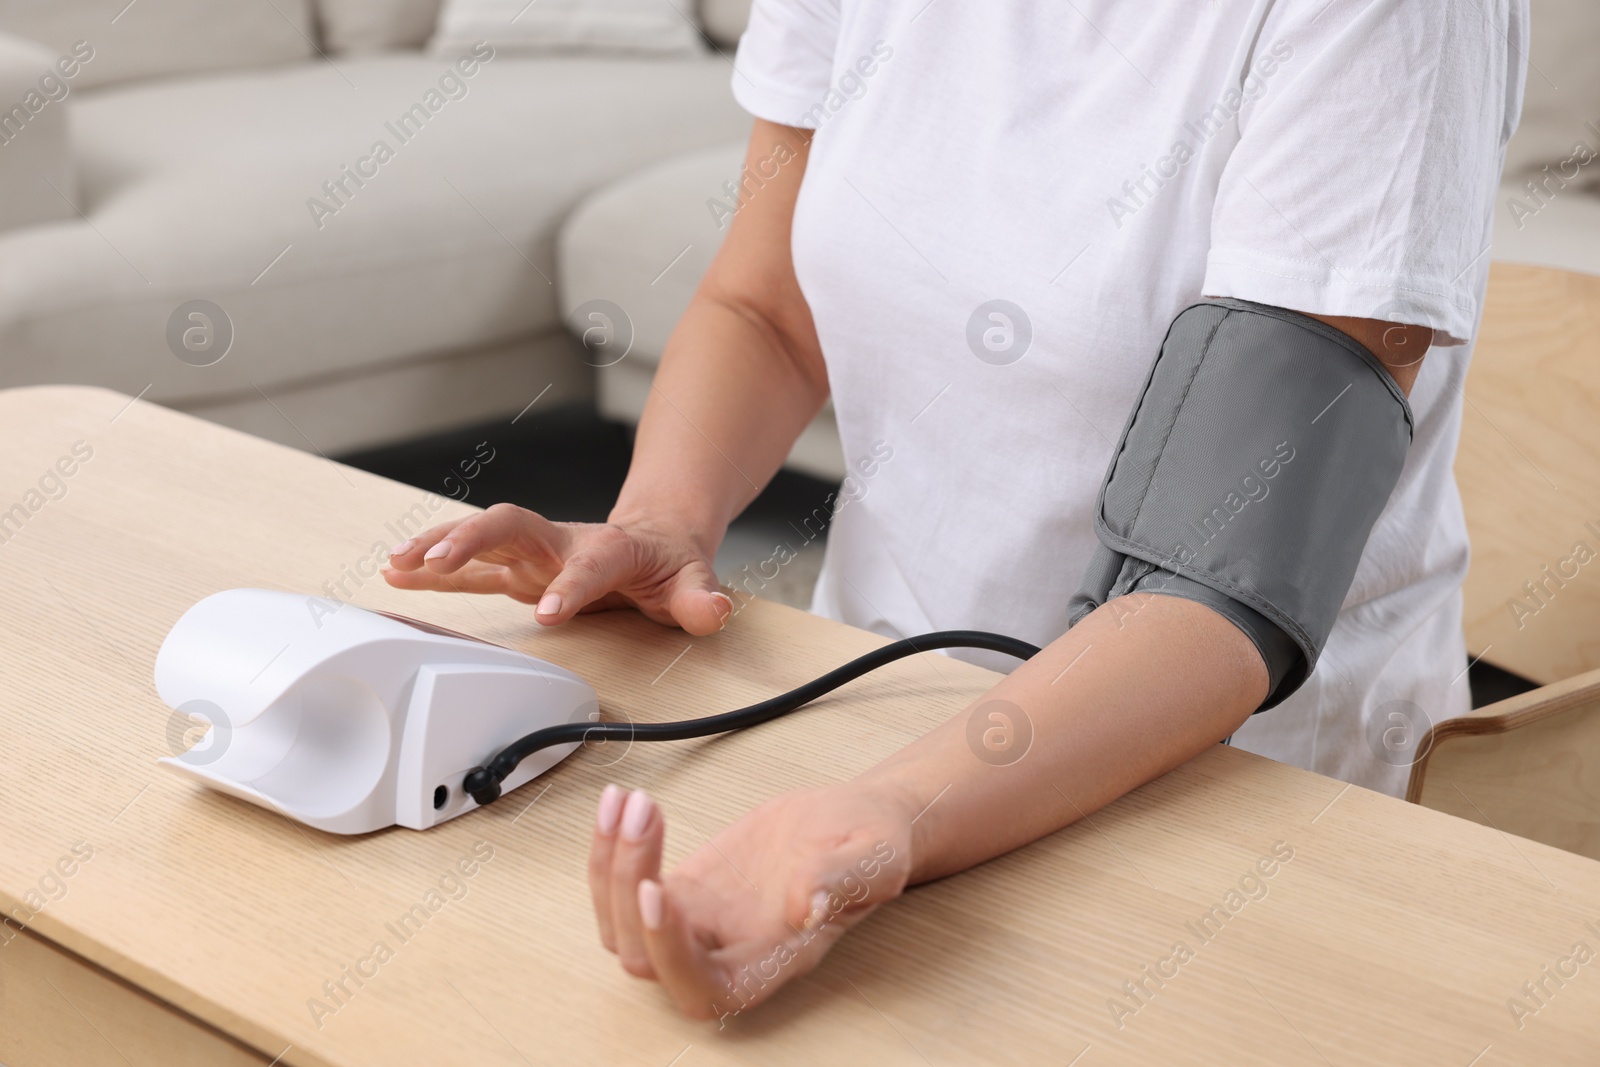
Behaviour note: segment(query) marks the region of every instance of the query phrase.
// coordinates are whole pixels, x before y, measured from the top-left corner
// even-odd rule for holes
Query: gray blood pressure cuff
[[[1126,426],[1099,494],[1095,524],[1099,545],[1068,608],[1069,626],[1112,598],[1136,591],[1167,593],[1206,603],[1231,620],[1253,640],[1267,665],[1270,681],[1263,711],[1291,695],[1310,675],[1350,586],[1370,532],[1399,477],[1412,434],[1412,410],[1387,371],[1367,349],[1341,332],[1304,314],[1228,298],[1191,306],[1175,319]]]

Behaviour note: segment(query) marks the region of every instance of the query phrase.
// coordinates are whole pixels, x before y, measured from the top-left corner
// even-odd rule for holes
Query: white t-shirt
[[[750,113],[777,123],[818,128],[797,205],[792,254],[825,354],[850,479],[833,523],[813,610],[891,636],[951,628],[993,629],[1044,645],[1066,631],[1065,609],[1094,546],[1093,506],[1115,443],[1172,318],[1203,295],[1236,297],[1307,312],[1427,324],[1440,331],[1411,395],[1417,428],[1403,474],[1368,543],[1355,579],[1313,678],[1281,706],[1255,716],[1233,738],[1238,746],[1393,794],[1405,789],[1408,733],[1469,708],[1459,594],[1469,550],[1452,468],[1466,367],[1487,278],[1493,199],[1506,145],[1520,111],[1527,32],[1526,0],[1009,0],[757,0],[734,66],[733,93]],[[1006,670],[1013,662],[979,653],[970,658]]]

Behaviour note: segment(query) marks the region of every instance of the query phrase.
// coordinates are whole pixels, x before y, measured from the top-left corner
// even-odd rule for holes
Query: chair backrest
[[[1412,769],[1407,799],[1437,810],[1600,860],[1600,671],[1593,671],[1478,709],[1467,716],[1435,725],[1419,750],[1423,753]]]
[[[1469,652],[1543,685],[1600,668],[1600,277],[1532,266],[1496,263],[1492,268],[1482,326],[1467,381],[1460,445],[1455,468],[1471,540],[1472,560],[1464,591],[1464,621]]]
[[[1483,322],[1466,385],[1466,400],[1456,469],[1472,545],[1472,564],[1465,586],[1465,625],[1471,653],[1541,683],[1541,687],[1432,726],[1411,769],[1407,800],[1600,860],[1600,277],[1498,262],[1492,268]]]

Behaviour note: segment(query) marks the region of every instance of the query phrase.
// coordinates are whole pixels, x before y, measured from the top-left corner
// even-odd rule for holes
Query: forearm
[[[848,783],[782,793],[724,830],[663,881],[658,881],[663,824],[647,795],[636,791],[618,822],[619,793],[613,790],[598,817],[590,875],[603,935],[632,973],[658,977],[690,1015],[736,1013],[813,967],[836,938],[906,886],[962,871],[1068,825],[1207,750],[1237,729],[1253,711],[1292,692],[1314,666],[1359,562],[1359,550],[1400,471],[1413,414],[1396,393],[1414,379],[1427,330],[1365,319],[1306,322],[1305,316],[1229,299],[1221,308],[1196,306],[1175,320],[1124,435],[1096,505],[1097,547],[1067,608],[1076,624],[955,717]],[[772,945],[791,953],[776,982],[763,982],[749,1000],[737,983],[774,960]],[[1230,539],[1205,551],[1192,550],[1184,524]],[[1274,504],[1258,505],[1290,459],[1289,436],[1307,457],[1271,488]],[[1255,508],[1242,524],[1230,524],[1247,502]],[[1335,417],[1312,429],[1342,399]],[[1255,400],[1231,407],[1218,398]]]
[[[641,419],[629,473],[612,518],[615,522],[635,517],[670,518],[712,555],[729,523],[779,470],[794,442],[827,398],[825,383],[812,380],[783,349],[784,341],[773,330],[736,308],[702,292],[685,313],[664,356]]]
[[[639,426],[632,464],[612,519],[672,524],[691,537],[710,555],[728,526],[779,469],[796,439],[827,398],[828,384],[820,344],[793,267],[789,233],[809,147],[809,131],[756,121],[747,151],[746,169],[757,171],[765,182],[739,206],[727,238],[667,345]]]
[[[1125,793],[1188,760],[1233,732],[1268,697],[1269,671],[1254,639],[1218,611],[1185,596],[1138,592],[1111,598],[957,717],[863,775],[862,781],[893,796],[914,819],[912,878],[921,880],[949,874],[1013,849],[1087,815]],[[1362,471],[1387,471],[1369,490],[1358,479],[1342,504],[1346,511],[1374,516],[1399,473],[1398,449],[1409,437],[1409,412],[1390,399],[1388,389],[1362,378],[1366,391],[1345,404],[1366,404],[1374,447],[1343,454]],[[1432,338],[1429,329],[1390,322],[1312,315],[1355,341],[1376,357],[1403,392],[1411,387]],[[1277,591],[1285,592],[1284,575],[1326,570],[1333,555],[1352,573],[1367,530],[1321,526],[1316,548],[1302,542],[1307,530],[1292,524],[1258,536],[1297,546],[1303,557],[1277,560]],[[1316,344],[1317,359],[1346,359],[1341,365],[1357,374],[1368,368],[1352,349],[1290,323],[1285,334],[1269,316],[1272,331],[1254,335],[1262,356],[1276,355],[1275,345]],[[1302,635],[1307,616],[1327,621],[1348,589],[1347,584],[1320,589],[1307,580],[1314,602],[1291,600]],[[1159,396],[1149,411],[1157,426],[1166,418],[1162,449],[1181,418],[1200,420],[1230,416],[1201,408],[1186,414]],[[984,730],[1032,737],[1026,752],[983,749]],[[1298,399],[1312,425],[1333,406],[1319,395]],[[1336,476],[1337,469],[1309,469],[1302,463],[1296,473],[1311,486]],[[1277,622],[1261,615],[1258,639],[1290,639]],[[1237,558],[1253,557],[1251,540],[1234,533],[1228,549]],[[1202,571],[1217,560],[1199,560],[1179,543],[1174,549],[1183,563]],[[1250,471],[1257,455],[1253,451],[1219,460]],[[1279,687],[1289,675],[1281,655],[1274,655]],[[1295,670],[1304,665],[1307,652],[1295,641]],[[1181,336],[1174,360],[1193,358]],[[1194,501],[1195,513],[1205,515],[1210,496]],[[1134,475],[1124,491],[1146,492]],[[1168,495],[1152,507],[1182,507]],[[1345,396],[1330,386],[1328,401]],[[1114,466],[1102,504],[1119,469]]]
[[[1247,637],[1219,614],[1193,601],[1157,594],[1132,594],[1101,607],[995,686],[971,707],[864,774],[861,780],[894,795],[914,820],[911,880],[916,883],[953,873],[1019,847],[1091,813],[1125,793],[1192,758],[1233,732],[1267,695],[1267,676],[1260,655]],[[1011,747],[983,748],[982,729],[997,730],[992,740],[1003,741],[1009,727]],[[1031,742],[1021,755],[1017,742],[1031,727]],[[974,712],[984,722],[979,730],[968,730]]]

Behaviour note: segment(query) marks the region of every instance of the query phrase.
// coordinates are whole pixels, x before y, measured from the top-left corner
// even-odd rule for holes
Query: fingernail
[[[598,829],[602,834],[609,835],[615,832],[622,809],[624,793],[616,784],[608,784],[603,790],[599,801],[598,814]]]
[[[536,613],[542,615],[556,615],[560,613],[562,605],[562,597],[558,594],[546,593],[539,601],[536,607]]]
[[[415,547],[415,543],[413,539],[408,539],[397,545],[388,553],[392,557],[402,555],[408,552]]]
[[[811,898],[809,912],[803,924],[806,929],[811,930],[820,929],[828,920],[828,892],[824,890],[817,890]]]
[[[452,547],[451,542],[447,539],[439,542],[426,552],[424,556],[424,560],[430,560],[444,557],[450,553]]]
[[[662,888],[659,883],[646,879],[639,882],[638,895],[638,903],[643,923],[647,929],[654,931],[659,930],[662,921],[663,905]]]
[[[644,790],[635,790],[628,797],[622,813],[621,828],[623,837],[631,841],[641,840],[654,808],[654,803]]]
[[[716,592],[711,595],[716,598],[720,598],[727,606],[725,611],[721,613],[721,619],[720,626],[724,628],[731,619],[734,607],[732,599],[727,594],[720,592]]]

